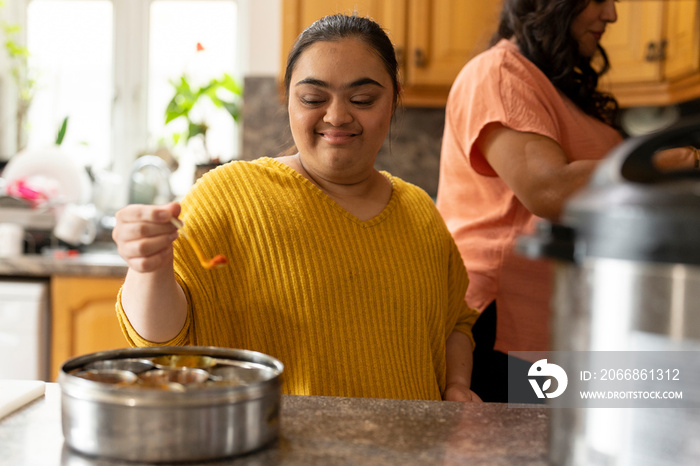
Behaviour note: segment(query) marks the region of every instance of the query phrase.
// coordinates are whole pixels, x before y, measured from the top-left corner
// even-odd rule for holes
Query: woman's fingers
[[[136,204],[128,205],[118,211],[115,215],[117,223],[140,223],[163,224],[169,223],[170,218],[179,216],[180,210],[180,205],[174,201],[173,203],[162,205],[142,205]]]
[[[160,206],[146,205],[129,205],[118,211],[115,216],[116,223],[112,236],[117,246],[119,255],[126,261],[129,267],[141,272],[153,271],[172,262],[172,243],[178,236],[177,230],[169,220],[180,214],[180,207],[178,203],[172,203]]]
[[[663,172],[694,169],[698,169],[700,165],[700,152],[693,146],[682,147],[667,149],[655,153],[652,160],[654,165],[658,170]]]
[[[167,266],[172,266],[173,250],[171,246],[167,248],[158,252],[158,253],[147,256],[137,256],[129,258],[122,256],[125,260],[129,268],[141,273],[153,272],[154,271]]]

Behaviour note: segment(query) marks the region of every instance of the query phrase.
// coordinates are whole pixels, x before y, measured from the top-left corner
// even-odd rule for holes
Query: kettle
[[[588,185],[567,202],[559,225],[542,221],[534,235],[518,238],[517,251],[532,258],[555,260],[554,289],[552,300],[552,350],[578,352],[617,351],[700,351],[700,170],[662,172],[653,167],[653,154],[660,149],[690,145],[697,146],[700,139],[700,120],[682,122],[661,132],[630,138],[612,150],[596,169]],[[550,442],[550,461],[556,465],[700,464],[696,435],[700,430],[700,410],[610,408],[592,409],[567,407],[551,411]],[[693,374],[686,374],[698,380],[700,362],[693,362]]]

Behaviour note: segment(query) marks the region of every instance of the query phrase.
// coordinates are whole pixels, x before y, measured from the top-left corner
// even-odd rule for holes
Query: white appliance
[[[1,279],[0,284],[0,352],[3,356],[0,366],[0,379],[39,380],[48,381],[49,369],[49,286],[48,280],[18,279]]]

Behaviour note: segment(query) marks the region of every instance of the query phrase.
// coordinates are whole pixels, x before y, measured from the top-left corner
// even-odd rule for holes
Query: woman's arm
[[[492,123],[485,128],[476,142],[477,147],[496,173],[510,188],[529,211],[540,217],[555,221],[559,218],[565,204],[572,195],[586,185],[600,160],[582,160],[570,162],[561,146],[555,141],[545,136],[513,130],[498,123]],[[698,156],[692,147],[681,147],[658,152],[653,159],[658,170],[667,171],[693,168]]]
[[[129,267],[121,293],[121,304],[132,326],[145,339],[156,342],[165,342],[175,337],[182,329],[186,320],[187,304],[185,296],[174,275],[172,242],[179,236],[170,219],[179,216],[180,204],[172,203],[162,206],[130,205],[120,210],[116,215],[117,222],[113,232],[113,239],[117,245],[120,256],[125,259]]]
[[[527,209],[536,216],[556,221],[560,215],[567,200],[587,183],[598,162],[597,160],[586,160],[569,162],[565,153],[557,142],[545,136],[513,130],[498,123],[492,123],[485,128],[477,141],[477,146],[493,169],[510,188]]]
[[[461,332],[457,331],[453,331],[448,338],[446,342],[446,385],[444,397],[444,401],[480,402],[482,401],[477,394],[470,390],[471,378],[473,359],[472,355],[473,349],[471,341],[468,336]]]

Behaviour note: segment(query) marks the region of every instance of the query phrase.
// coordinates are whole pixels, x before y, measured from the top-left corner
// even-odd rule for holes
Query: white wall
[[[278,75],[280,66],[280,58],[282,18],[282,0],[239,0],[239,13],[240,22],[239,26],[242,30],[242,36],[248,39],[242,41],[240,54],[242,67],[245,76],[261,76]]]

